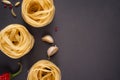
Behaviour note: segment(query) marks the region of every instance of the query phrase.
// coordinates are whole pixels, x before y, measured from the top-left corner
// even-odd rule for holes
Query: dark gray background
[[[21,74],[14,79],[12,80],[26,80],[28,71],[33,64],[37,61],[43,59],[47,59],[46,52],[48,48],[50,45],[45,43],[41,41],[41,37],[46,34],[50,34],[54,37],[56,45],[60,47],[59,51],[55,56],[51,57],[51,61],[55,63],[61,69],[62,75],[62,80],[120,80],[120,0],[55,0],[56,12],[55,17],[52,23],[47,26],[43,28],[35,28],[31,27],[24,22],[21,16],[21,12],[20,7],[16,8],[14,8],[17,15],[17,18],[13,18],[11,14],[9,9],[4,9],[2,3],[0,3],[0,29],[2,29],[6,26],[13,23],[19,23],[24,25],[29,30],[31,34],[33,34],[35,39],[35,43],[34,47],[28,54],[21,58],[16,60],[8,58],[8,57],[1,52],[0,53],[0,73],[7,70],[8,71],[14,72],[18,69],[17,62],[19,62],[20,61],[23,65],[23,70]],[[58,26],[58,30],[57,32],[53,31],[55,26]],[[14,3],[20,0],[10,0]]]

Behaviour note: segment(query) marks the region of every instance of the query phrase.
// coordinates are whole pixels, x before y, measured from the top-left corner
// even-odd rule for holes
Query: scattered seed
[[[4,1],[10,1],[8,0],[1,0]]]
[[[3,3],[8,5],[12,5],[12,3],[10,1],[6,0],[2,0]]]
[[[54,27],[55,32],[59,31],[58,30],[58,27],[56,27],[58,26]]]
[[[7,6],[8,5],[4,4],[4,8],[7,8]]]
[[[9,9],[12,9],[14,7],[11,5],[9,5]]]
[[[19,6],[20,4],[19,0],[18,2],[15,3],[15,7]]]
[[[12,7],[11,12],[11,13],[15,18],[16,16],[16,15]]]

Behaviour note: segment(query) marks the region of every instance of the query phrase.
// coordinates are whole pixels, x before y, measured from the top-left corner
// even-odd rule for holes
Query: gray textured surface
[[[33,28],[28,25],[22,20],[21,16],[20,7],[14,9],[17,14],[17,18],[13,18],[11,14],[9,9],[5,9],[3,8],[3,4],[0,3],[0,29],[1,29],[10,24],[14,23],[18,23],[22,24],[33,34],[35,39],[35,43],[34,47],[29,54],[19,59],[15,60],[11,59],[6,56],[1,52],[0,53],[0,74],[1,72],[6,70],[10,70],[14,73],[18,67],[17,66],[17,62],[20,61],[23,63],[23,68],[24,68],[21,74],[13,80],[26,80],[27,76],[27,72],[32,65],[37,61],[41,59],[47,59],[46,54],[47,47],[51,46],[41,41],[41,36],[43,36],[46,32],[51,34],[53,35],[55,39],[55,43],[59,46],[60,49],[58,53],[54,56],[50,60],[59,66],[62,72],[62,80],[120,80],[120,27],[120,0],[55,0],[56,12],[55,17],[52,23],[51,24],[44,28],[39,29]],[[58,26],[58,30],[56,33],[54,30],[54,26]],[[15,2],[18,0],[12,0],[11,1]]]

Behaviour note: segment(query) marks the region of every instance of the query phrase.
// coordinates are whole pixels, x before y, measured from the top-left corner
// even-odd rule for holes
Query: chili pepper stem
[[[10,78],[12,79],[21,73],[22,69],[22,64],[20,63],[17,64],[21,66],[20,67],[19,70],[15,73],[11,74],[11,77]]]

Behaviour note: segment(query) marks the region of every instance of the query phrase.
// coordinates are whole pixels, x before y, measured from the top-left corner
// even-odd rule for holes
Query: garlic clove
[[[54,41],[52,37],[53,36],[47,35],[43,37],[42,36],[42,41],[49,43],[54,43]]]
[[[49,57],[55,54],[55,52],[56,54],[59,49],[56,45],[55,46],[51,46],[47,51],[47,53],[48,57]]]
[[[18,2],[15,3],[15,7],[19,6],[20,4],[19,0]]]

